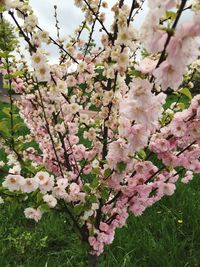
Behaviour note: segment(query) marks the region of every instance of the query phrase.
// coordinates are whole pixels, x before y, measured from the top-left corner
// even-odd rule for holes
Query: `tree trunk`
[[[88,267],[99,267],[99,260],[98,256],[89,254],[88,257],[88,264],[89,262]]]

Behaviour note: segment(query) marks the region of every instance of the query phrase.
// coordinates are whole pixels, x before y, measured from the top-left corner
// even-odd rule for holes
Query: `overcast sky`
[[[30,0],[30,3],[33,9],[39,20],[39,25],[44,29],[48,31],[52,37],[56,38],[56,34],[54,12],[54,5],[57,5],[57,10],[61,31],[61,37],[66,37],[71,34],[73,34],[74,30],[80,25],[84,18],[84,16],[81,12],[80,9],[75,6],[73,0],[43,0]],[[112,6],[116,3],[116,0],[110,0],[106,2],[110,5],[108,9],[102,9],[102,11],[106,12],[106,20],[105,25],[108,30],[113,21],[113,12],[109,11]],[[145,3],[142,13],[136,17],[135,24],[136,27],[139,28],[148,9]],[[101,35],[99,32],[100,26],[97,21],[95,31],[93,37],[96,41],[97,45],[100,44],[100,39]],[[52,59],[56,59],[57,55],[57,50],[55,47],[51,47],[50,52],[52,56]],[[130,5],[132,4],[132,0],[125,0],[125,3]],[[86,29],[83,35],[85,39],[88,33]]]
[[[79,8],[76,7],[73,0],[66,0],[68,1],[60,0],[30,0],[30,3],[39,19],[41,26],[48,29],[51,33],[55,32],[55,26],[54,28],[55,23],[53,15],[54,15],[54,10],[53,6],[56,4],[58,7],[57,11],[60,23],[62,30],[61,32],[64,36],[70,33],[72,33],[76,26],[78,26],[82,21],[84,17]],[[102,9],[102,11],[106,11],[107,13],[107,18],[105,23],[107,26],[111,25],[111,24],[113,20],[113,16],[112,12],[109,12],[109,10],[116,2],[116,0],[110,0],[106,2],[110,3],[109,4],[109,8],[107,9]],[[137,19],[135,24],[138,26],[142,23],[142,19],[147,11],[147,7],[145,3],[143,12],[139,20]],[[125,0],[125,3],[130,5],[131,7],[132,1],[133,0]]]
[[[54,5],[57,5],[57,10],[61,31],[61,37],[66,37],[71,34],[73,34],[74,30],[80,25],[84,18],[84,17],[79,8],[74,5],[74,0],[30,0],[30,4],[33,8],[34,12],[38,18],[39,22],[39,26],[49,32],[52,37],[56,39],[56,33],[54,13]],[[116,0],[106,0],[109,4],[109,8],[103,10],[106,11],[106,20],[105,24],[108,30],[113,21],[113,13],[108,10],[116,3]],[[135,17],[134,24],[136,28],[140,27],[143,21],[148,10],[147,4],[144,4],[143,10]],[[51,55],[51,61],[56,62],[58,50],[54,45],[51,45],[49,51]],[[97,26],[94,34],[94,38],[97,44],[99,44],[101,34],[99,32],[99,24],[97,21]],[[183,17],[182,21],[188,20],[190,16],[190,12],[187,11]],[[125,3],[131,5],[133,0],[125,0]],[[85,29],[85,38],[88,33]]]

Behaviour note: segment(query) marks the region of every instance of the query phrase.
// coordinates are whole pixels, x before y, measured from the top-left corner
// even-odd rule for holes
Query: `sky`
[[[54,5],[57,5],[57,10],[60,28],[61,37],[66,37],[74,32],[77,26],[80,25],[84,18],[84,14],[81,13],[81,10],[74,5],[74,0],[43,0],[30,0],[30,3],[33,9],[39,20],[39,24],[42,28],[47,30],[53,38],[56,38],[56,33],[54,13]],[[101,9],[106,12],[106,18],[105,25],[108,30],[113,21],[113,12],[109,11],[112,6],[116,3],[116,0],[108,0],[108,9]],[[135,24],[136,27],[139,28],[148,10],[146,3],[142,12],[136,17]],[[98,46],[100,43],[101,33],[99,32],[100,26],[97,21],[95,31],[93,36]],[[50,50],[52,61],[54,61],[57,57],[57,49],[55,49],[55,46],[51,46],[49,52]],[[131,5],[133,0],[125,0],[125,3]],[[89,31],[85,30],[83,36],[87,39],[88,32]]]
[[[55,23],[53,15],[54,15],[54,10],[53,6],[55,5],[59,6],[57,10],[60,23],[62,29],[61,34],[66,35],[72,33],[76,26],[80,24],[82,21],[84,17],[79,8],[77,8],[74,4],[74,0],[66,0],[68,1],[60,0],[30,0],[30,3],[33,8],[36,15],[38,16],[41,26],[53,33],[54,32],[55,34],[55,26],[54,28]],[[107,15],[106,23],[105,24],[109,27],[111,24],[113,20],[113,16],[112,12],[109,12],[109,10],[116,2],[116,0],[110,0],[106,2],[108,2],[109,8],[107,9],[102,9],[102,11],[106,11]],[[142,20],[142,19],[147,11],[147,6],[145,3],[144,8],[142,14],[141,14],[139,19],[137,19],[135,23],[137,27],[141,24]],[[133,0],[125,0],[125,3],[130,5],[131,7],[132,1]]]
[[[84,16],[81,12],[79,8],[74,5],[74,0],[30,0],[30,4],[33,8],[34,12],[38,18],[39,22],[39,26],[49,32],[52,37],[56,39],[56,33],[54,13],[54,5],[57,5],[57,11],[58,15],[59,23],[61,29],[60,33],[62,37],[67,37],[72,34],[76,28],[80,25],[84,18]],[[113,13],[109,10],[116,2],[116,0],[107,0],[109,8],[103,10],[106,11],[106,18],[105,25],[108,30],[113,21]],[[146,14],[147,14],[148,10],[147,4],[145,3],[141,12],[135,17],[134,24],[135,28],[139,28],[142,24]],[[58,59],[58,49],[52,44],[48,49],[50,55],[50,59],[52,63],[56,63]],[[93,36],[98,46],[100,43],[101,34],[99,32],[100,26],[98,22]],[[190,16],[190,12],[186,11],[182,18],[182,22],[188,20]],[[125,0],[125,4],[131,5],[133,0]],[[86,38],[88,33],[86,29],[83,36]]]

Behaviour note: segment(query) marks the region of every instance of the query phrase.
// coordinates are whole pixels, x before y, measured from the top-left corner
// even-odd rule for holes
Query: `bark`
[[[88,264],[89,262],[88,267],[99,267],[99,260],[98,256],[89,254],[88,257]]]

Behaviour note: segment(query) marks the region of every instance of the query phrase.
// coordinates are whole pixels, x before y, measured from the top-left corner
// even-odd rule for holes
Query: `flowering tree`
[[[5,135],[5,127],[0,129],[0,143],[7,155],[7,163],[1,162],[0,172],[5,175],[0,191],[2,203],[9,196],[20,198],[28,204],[24,212],[25,216],[38,222],[45,212],[53,210],[67,214],[83,241],[87,242],[90,254],[89,259],[89,266],[98,266],[98,256],[104,251],[104,246],[113,242],[115,230],[125,225],[129,213],[139,216],[149,207],[166,195],[170,197],[175,191],[177,182],[180,176],[182,183],[188,183],[192,178],[194,173],[200,173],[200,94],[192,98],[191,91],[193,74],[199,71],[200,25],[200,1],[174,0],[148,0],[149,11],[140,30],[134,28],[134,18],[141,10],[145,1],[133,0],[131,6],[127,5],[125,0],[118,0],[112,8],[114,20],[110,28],[105,27],[106,15],[103,10],[109,6],[105,0],[74,0],[75,5],[85,14],[85,19],[67,44],[59,38],[59,25],[55,6],[55,14],[58,40],[53,39],[40,25],[28,1],[10,0],[0,1],[1,9],[11,17],[22,38],[26,41],[31,57],[31,64],[25,61],[21,50],[17,49],[20,59],[19,63],[10,53],[1,53],[2,60],[1,69],[9,85],[10,107],[9,111],[10,127],[9,136]],[[28,135],[18,135],[13,112],[13,103],[16,102],[21,117],[30,130]],[[60,57],[57,64],[50,64],[45,49],[48,44],[54,44],[60,51]],[[91,45],[96,24],[100,24],[102,34],[100,50]],[[166,111],[164,107],[169,89],[173,90],[178,100]],[[179,23],[181,16],[187,9],[191,9],[192,18],[186,22]],[[89,40],[85,41],[81,37],[82,32],[89,27],[90,24]],[[13,100],[12,88],[22,96],[18,101]],[[189,98],[189,106],[185,107],[181,100],[183,94]],[[70,72],[71,66],[75,66],[75,70]]]

